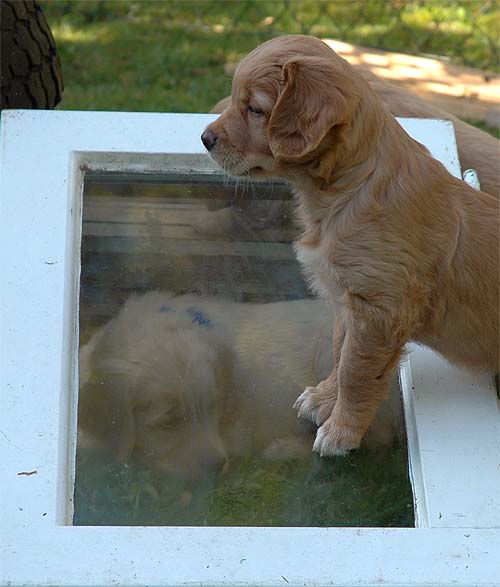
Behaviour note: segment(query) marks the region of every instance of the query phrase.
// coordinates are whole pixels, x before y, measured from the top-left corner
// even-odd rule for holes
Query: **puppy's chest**
[[[321,298],[335,302],[340,302],[347,288],[346,284],[342,280],[333,263],[324,252],[321,247],[311,247],[302,245],[299,240],[295,245],[295,249],[298,260],[301,264],[309,284]]]

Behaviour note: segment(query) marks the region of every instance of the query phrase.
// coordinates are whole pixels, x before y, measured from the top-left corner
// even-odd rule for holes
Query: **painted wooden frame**
[[[79,256],[83,178],[87,170],[144,173],[217,173],[199,141],[200,133],[215,116],[188,114],[146,114],[46,111],[3,111],[0,123],[0,249],[2,273],[0,292],[0,402],[1,499],[0,528],[0,585],[75,586],[203,585],[207,586],[266,585],[465,585],[492,586],[500,583],[500,413],[492,379],[486,376],[474,376],[455,369],[427,349],[414,346],[401,367],[401,374],[417,529],[310,528],[75,527],[71,526],[76,431]],[[461,175],[451,122],[404,119],[401,123],[456,175]]]

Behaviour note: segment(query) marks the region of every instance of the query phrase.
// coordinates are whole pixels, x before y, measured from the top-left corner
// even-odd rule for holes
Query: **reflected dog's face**
[[[154,292],[140,298],[130,298],[117,317],[102,328],[80,352],[79,442],[89,436],[101,448],[110,449],[121,462],[138,459],[149,467],[167,472],[183,480],[196,481],[222,470],[227,458],[226,449],[220,433],[226,398],[232,377],[231,350],[202,314],[193,324],[193,311],[165,304],[165,295]]]

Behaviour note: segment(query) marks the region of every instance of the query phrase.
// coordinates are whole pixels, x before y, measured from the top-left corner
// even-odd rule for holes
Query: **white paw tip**
[[[313,451],[318,453],[321,457],[340,456],[345,456],[352,450],[359,448],[359,443],[355,445],[351,445],[348,443],[342,443],[334,438],[326,431],[324,426],[322,426],[318,429],[315,441],[313,445]]]

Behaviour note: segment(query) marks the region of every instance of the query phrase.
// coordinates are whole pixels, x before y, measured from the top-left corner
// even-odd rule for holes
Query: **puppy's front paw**
[[[365,430],[343,424],[337,424],[333,414],[318,430],[313,447],[313,451],[319,453],[321,457],[345,455],[350,451],[358,448]]]
[[[307,387],[305,391],[298,397],[293,407],[298,410],[298,417],[310,420],[318,426],[321,426],[330,416],[335,405],[336,397],[333,393],[329,393],[327,388],[326,390],[321,382],[317,387]]]

